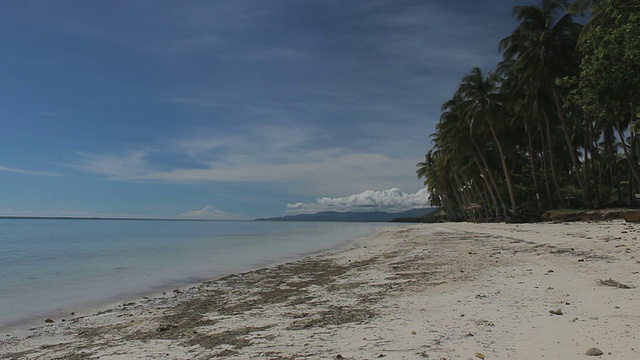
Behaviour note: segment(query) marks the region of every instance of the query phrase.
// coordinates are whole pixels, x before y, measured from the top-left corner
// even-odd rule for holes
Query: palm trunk
[[[474,160],[480,172],[481,176],[482,179],[485,184],[485,190],[487,190],[488,191],[495,209],[495,216],[499,218],[499,214],[498,203],[496,197],[492,189],[485,171],[484,170],[481,165],[476,156],[473,156]]]
[[[640,178],[636,169],[634,159],[633,152],[630,152],[627,146],[623,131],[621,129],[620,125],[618,121],[615,122],[617,132],[620,138],[620,139],[624,153],[630,168],[630,170],[636,182],[640,183]]]
[[[564,198],[561,193],[561,188],[557,176],[557,172],[556,163],[554,157],[554,153],[553,149],[551,133],[550,129],[551,125],[547,115],[544,109],[542,112],[546,123],[547,143],[549,151],[549,157],[552,176],[556,190],[557,194],[561,207],[567,208],[566,202]]]
[[[598,168],[601,161],[599,161],[600,155],[598,151],[599,150],[597,146],[594,147],[595,129],[592,121],[584,119],[588,126],[588,137],[586,140],[585,149],[588,148],[589,149],[591,170],[591,175],[593,179],[594,186],[594,190],[596,202],[598,207],[602,207],[601,191],[601,187],[602,181],[601,172],[598,178],[598,169],[596,169],[596,165],[598,165]],[[587,164],[585,161],[585,166]]]
[[[590,204],[589,189],[583,180],[578,163],[577,154],[576,156],[575,148],[572,142],[570,133],[568,128],[563,114],[561,101],[559,93],[556,85],[554,84],[552,87],[552,91],[554,100],[560,121],[564,136],[566,142],[569,150],[574,172],[576,177],[583,196],[583,200],[586,207],[591,208]]]
[[[453,197],[454,197],[459,209],[461,209],[458,211],[462,211],[463,201],[460,197],[460,195],[455,187],[452,188]],[[452,209],[451,214],[455,215],[453,211],[455,208],[455,204],[452,204]]]
[[[454,180],[458,188],[454,189],[454,193],[459,193],[461,211],[464,213],[467,218],[469,217],[467,211],[467,206],[469,202],[465,192],[464,190],[464,186],[455,172],[452,167],[451,171],[454,178]]]
[[[612,189],[616,189],[616,192],[618,201],[622,201],[622,196],[620,184],[620,176],[615,168],[616,161],[614,153],[612,139],[614,136],[612,127],[606,126],[603,129],[603,134],[605,147],[609,161],[609,169],[611,185]]]
[[[500,189],[495,180],[488,165],[488,163],[486,159],[480,150],[478,146],[473,137],[471,137],[472,143],[477,153],[481,159],[485,167],[485,170],[491,182],[495,189],[497,197],[501,206],[504,202],[500,193]],[[499,212],[498,206],[496,206],[496,217],[499,218],[502,216]]]
[[[536,193],[539,193],[539,187],[536,175],[536,172],[534,158],[534,152],[531,131],[530,133],[529,128],[527,125],[525,120],[525,131],[527,135],[528,143],[529,155],[530,165],[532,173],[532,177],[534,182],[534,186]]]
[[[513,216],[517,217],[519,215],[512,184],[511,177],[509,170],[506,163],[506,158],[501,143],[500,143],[494,128],[491,121],[488,121],[489,126],[495,142],[498,148],[499,153],[503,169],[511,203]]]
[[[495,200],[494,195],[490,193],[490,189],[486,180],[483,180],[483,189],[487,202],[485,206],[483,206],[483,207],[485,211],[485,215],[486,219],[491,219],[492,216],[491,213],[492,210],[490,205],[489,204],[489,199],[495,206]]]
[[[542,130],[545,126],[541,126],[541,130],[539,131],[541,143],[541,161],[544,178],[547,195],[547,199],[551,199],[553,198],[550,181],[549,180],[549,170],[547,167],[547,156],[545,156],[545,136]]]

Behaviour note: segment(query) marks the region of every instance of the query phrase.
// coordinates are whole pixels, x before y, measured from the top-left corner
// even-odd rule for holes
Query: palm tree
[[[416,175],[420,179],[425,178],[424,183],[429,193],[430,204],[433,206],[442,206],[449,212],[455,204],[451,204],[450,196],[452,192],[451,184],[448,168],[443,165],[441,151],[437,150],[429,150],[425,155],[425,161],[417,163]],[[456,197],[459,195],[455,194],[452,196]]]
[[[499,46],[503,52],[504,60],[500,67],[510,68],[512,72],[517,74],[522,86],[528,88],[529,93],[537,98],[533,102],[542,107],[542,115],[547,116],[547,143],[551,146],[550,134],[552,127],[551,116],[556,114],[566,142],[574,172],[583,196],[585,204],[589,203],[588,189],[580,171],[576,147],[573,143],[570,130],[563,112],[562,97],[556,81],[562,77],[575,74],[578,68],[576,45],[582,26],[573,21],[572,14],[567,13],[569,2],[565,0],[542,0],[539,6],[515,6],[512,12],[520,24],[513,30],[512,34],[500,41]],[[548,107],[549,100],[555,105],[555,114]],[[545,94],[550,94],[550,99]]]
[[[500,193],[500,189],[495,180],[493,174],[493,170],[478,144],[478,139],[482,137],[472,133],[469,122],[463,117],[462,110],[463,98],[457,91],[453,97],[442,105],[442,113],[440,118],[440,122],[436,125],[436,135],[433,139],[436,146],[444,151],[458,154],[459,159],[464,157],[462,168],[475,168],[477,174],[481,175],[479,181],[484,182],[492,202],[496,218],[501,218],[499,204],[503,204]]]
[[[576,0],[569,8],[569,12],[574,14],[577,13],[583,15],[588,11],[592,11],[592,12],[597,9],[597,6],[599,2],[598,0]]]
[[[578,14],[584,16],[588,12],[592,13],[589,19],[586,23],[579,37],[579,45],[583,45],[597,26],[602,25],[602,23],[606,21],[602,15],[599,5],[602,2],[598,0],[575,0],[573,4],[569,7],[568,12],[571,14]]]
[[[498,91],[500,78],[495,73],[490,73],[484,77],[480,68],[474,67],[470,74],[464,77],[458,89],[458,91],[463,100],[461,106],[464,118],[469,122],[471,131],[486,129],[488,126],[498,150],[503,171],[511,203],[511,209],[514,216],[518,216],[518,208],[514,193],[510,170],[506,162],[506,156],[504,148],[497,134],[497,123],[498,119],[503,120],[505,115],[503,105]]]
[[[633,125],[640,116],[640,108],[638,98],[640,91],[640,39],[640,5],[637,0],[599,0],[596,5],[593,14],[586,27],[580,48],[582,56],[581,73],[578,79],[580,92],[576,102],[592,117],[607,122],[614,128],[621,143],[635,182],[640,184],[640,175],[637,168],[637,129],[637,125]],[[630,136],[628,143],[626,137],[628,131]]]
[[[429,198],[432,206],[442,206],[441,202],[434,203],[435,200],[439,200],[439,196],[435,192],[435,188],[434,184],[437,179],[435,174],[433,165],[434,165],[433,153],[432,149],[425,154],[425,158],[424,162],[420,162],[415,165],[419,168],[415,171],[418,179],[425,179],[424,184],[430,194]]]

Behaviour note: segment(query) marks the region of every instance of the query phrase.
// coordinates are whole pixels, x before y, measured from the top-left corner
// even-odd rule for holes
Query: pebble
[[[603,355],[603,352],[599,349],[594,347],[589,349],[588,349],[585,354],[585,355],[590,356],[599,356]]]
[[[55,321],[49,318],[45,320],[45,323],[52,323]]]

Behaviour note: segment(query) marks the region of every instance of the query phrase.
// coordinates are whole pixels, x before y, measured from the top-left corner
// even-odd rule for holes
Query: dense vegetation
[[[431,205],[440,207],[450,220],[484,218],[496,220],[521,219],[557,208],[598,208],[633,205],[640,190],[640,137],[640,0],[577,0],[573,3],[560,0],[542,0],[538,6],[515,6],[512,12],[519,24],[498,45],[504,57],[494,71],[486,74],[475,67],[464,77],[452,98],[443,104],[441,117],[431,138],[433,146],[415,172],[429,190]],[[579,15],[584,25],[575,20]]]

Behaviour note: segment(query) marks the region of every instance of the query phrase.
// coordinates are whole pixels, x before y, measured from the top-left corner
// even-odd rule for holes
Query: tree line
[[[429,190],[431,204],[444,210],[450,220],[482,217],[496,220],[521,218],[557,208],[595,208],[631,206],[636,202],[635,194],[640,192],[640,43],[640,0],[577,0],[573,2],[558,0],[542,0],[538,5],[514,6],[513,13],[518,25],[497,45],[504,57],[492,72],[485,73],[476,66],[464,77],[452,97],[443,104],[439,121],[430,137],[432,146],[415,172]]]

